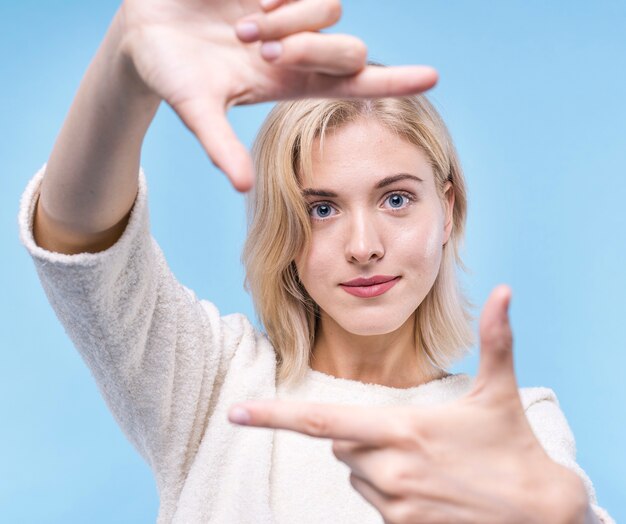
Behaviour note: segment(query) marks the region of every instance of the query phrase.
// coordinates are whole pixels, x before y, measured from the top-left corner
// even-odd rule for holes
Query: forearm
[[[138,184],[137,176],[143,139],[159,105],[159,99],[146,88],[121,50],[123,20],[118,12],[86,73],[51,153],[42,185],[35,221],[35,238],[38,244],[46,249],[68,253],[105,250],[118,239],[124,229],[137,192]]]

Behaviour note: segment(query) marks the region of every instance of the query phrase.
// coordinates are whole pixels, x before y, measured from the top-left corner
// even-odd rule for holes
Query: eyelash
[[[390,208],[388,209],[395,213],[403,211],[409,206],[413,204],[417,200],[416,196],[408,192],[404,191],[394,191],[389,193],[385,196],[383,201],[386,201],[390,198],[395,195],[399,195],[407,199],[409,201],[405,205],[399,208]],[[324,221],[332,218],[332,216],[326,217],[319,217],[313,216],[313,212],[316,207],[324,205],[328,206],[334,209],[333,204],[327,201],[322,201],[320,202],[316,202],[309,205],[309,213],[312,219],[318,221]]]

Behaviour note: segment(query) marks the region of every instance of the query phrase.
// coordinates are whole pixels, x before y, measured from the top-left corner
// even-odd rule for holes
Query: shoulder
[[[535,434],[545,447],[555,452],[559,449],[559,455],[574,457],[576,452],[575,447],[574,437],[566,418],[561,408],[556,394],[552,389],[544,387],[519,388],[520,398],[528,420]]]
[[[588,476],[576,461],[576,444],[574,435],[565,415],[560,406],[556,394],[552,389],[543,387],[519,388],[521,400],[529,423],[535,435],[551,459],[577,473],[582,480],[592,503],[596,505],[597,501],[594,487]]]
[[[542,403],[554,404],[558,408],[559,404],[556,394],[552,389],[545,387],[525,387],[523,388],[519,388],[519,393],[521,401],[525,411],[532,407]]]

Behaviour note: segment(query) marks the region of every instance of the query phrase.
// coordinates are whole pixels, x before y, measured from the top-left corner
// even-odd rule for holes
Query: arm
[[[256,0],[215,0],[201,4],[177,0],[126,0],[121,6],[80,87],[46,167],[28,186],[20,211],[21,238],[31,254],[51,305],[93,374],[104,397],[120,426],[160,479],[180,486],[215,406],[215,396],[236,352],[248,351],[259,359],[252,327],[239,316],[221,318],[213,305],[198,299],[175,279],[149,230],[146,183],[143,175],[137,176],[141,144],[161,99],[167,102],[199,140],[210,158],[228,175],[237,189],[249,188],[252,174],[249,156],[228,125],[225,114],[231,105],[305,96],[378,96],[414,93],[430,87],[436,80],[432,70],[421,68],[364,68],[363,43],[352,37],[314,33],[336,22],[332,10],[320,9],[316,2],[290,3],[263,14]],[[263,39],[285,38],[283,55],[272,64],[261,56],[259,43],[242,44],[234,31],[236,21],[246,15],[253,16]]]
[[[22,240],[32,256],[43,287],[50,303],[66,332],[90,370],[109,409],[126,436],[154,471],[159,488],[180,484],[190,466],[190,450],[197,450],[215,403],[216,385],[224,379],[235,354],[255,350],[250,338],[242,335],[252,327],[240,316],[222,318],[212,304],[198,300],[193,293],[180,284],[171,272],[163,254],[150,234],[145,175],[141,171],[138,180],[138,193],[125,230],[113,246],[97,253],[63,254],[50,252],[36,245],[32,233],[32,226],[36,197],[44,177],[43,169],[30,183],[24,194],[20,211],[20,224]]]
[[[225,117],[226,110],[233,105],[312,96],[395,96],[425,91],[437,81],[433,69],[420,67],[390,68],[365,67],[367,58],[364,43],[349,35],[324,35],[315,32],[336,22],[341,12],[340,0],[328,0],[280,5],[266,13],[261,12],[258,0],[214,0],[200,9],[197,4],[175,0],[126,0],[119,9],[107,34],[82,83],[50,158],[35,220],[35,237],[42,247],[66,253],[95,252],[111,246],[123,231],[137,190],[136,176],[143,138],[161,100],[165,100],[200,141],[211,160],[225,172],[237,189],[248,190],[252,183],[252,163],[244,146],[238,141]],[[265,55],[260,42],[280,40],[283,51],[278,58]],[[254,37],[239,28],[242,18],[259,28]]]
[[[521,401],[514,372],[511,330],[508,317],[510,290],[505,286],[500,286],[492,292],[481,314],[479,372],[469,392],[453,401],[436,405],[374,406],[338,405],[276,400],[255,400],[233,405],[229,414],[231,422],[249,426],[291,430],[315,437],[333,439],[332,449],[335,456],[350,468],[350,484],[377,509],[387,524],[411,524],[419,522],[485,522],[583,524],[591,519],[589,499],[579,476],[552,459],[541,444],[547,442],[559,443],[565,437],[558,411],[544,411],[540,418],[535,418],[535,432],[529,423],[536,411],[526,414],[524,408],[530,401],[542,404],[549,390],[541,388],[534,397]],[[597,511],[596,515],[607,523],[614,522],[605,513]],[[552,427],[558,431],[545,430]]]
[[[34,218],[34,236],[38,245],[50,251],[69,254],[102,251],[113,245],[125,229],[137,193],[140,152],[142,142],[159,104],[159,98],[146,88],[121,50],[122,18],[118,12],[83,80],[53,149],[46,169]]]

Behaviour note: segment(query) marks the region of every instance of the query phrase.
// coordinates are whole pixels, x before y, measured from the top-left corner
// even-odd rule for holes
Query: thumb
[[[510,288],[505,285],[500,285],[493,290],[484,307],[480,319],[480,361],[478,375],[476,379],[474,389],[476,393],[483,393],[488,392],[499,395],[518,395],[517,384],[514,370],[512,330],[509,321],[508,310],[512,293]]]
[[[248,191],[254,185],[254,171],[251,158],[247,150],[237,137],[227,119],[223,108],[209,100],[201,99],[192,99],[172,106],[183,122],[198,139],[212,162],[229,178],[235,189],[241,192]]]

